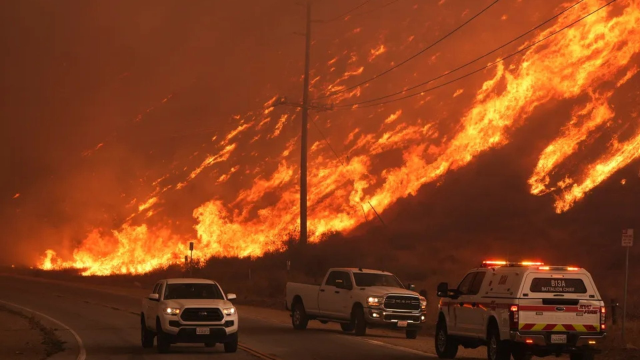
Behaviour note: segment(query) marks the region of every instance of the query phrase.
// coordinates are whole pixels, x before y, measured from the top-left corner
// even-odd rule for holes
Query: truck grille
[[[219,308],[187,308],[181,313],[180,317],[183,321],[188,322],[217,322],[223,320],[223,315]]]
[[[385,298],[384,307],[385,309],[402,310],[420,310],[420,302],[419,297],[415,296],[390,295]]]

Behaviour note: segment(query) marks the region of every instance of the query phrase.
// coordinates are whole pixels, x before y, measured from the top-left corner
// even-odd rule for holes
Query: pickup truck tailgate
[[[518,329],[523,332],[528,331],[537,332],[541,331],[560,332],[600,332],[601,304],[599,295],[590,277],[583,273],[557,272],[542,271],[528,274],[523,284],[522,295],[519,306],[519,318]]]

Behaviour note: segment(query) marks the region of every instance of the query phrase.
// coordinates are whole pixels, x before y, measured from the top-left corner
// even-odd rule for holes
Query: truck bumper
[[[161,320],[163,332],[170,337],[173,343],[197,343],[214,342],[219,343],[232,341],[237,338],[238,326],[238,314],[231,316],[225,316],[222,322],[208,323],[204,323],[184,322],[176,316],[162,316]],[[197,328],[205,328],[209,329],[209,335],[197,334]]]
[[[563,344],[551,343],[551,332],[526,332],[522,333],[518,331],[510,331],[511,340],[533,350],[549,350],[553,352],[571,352],[583,350],[587,347],[595,352],[598,352],[597,348],[598,344],[602,343],[607,333],[558,333],[567,335],[567,343]]]
[[[395,311],[377,308],[365,308],[365,315],[367,324],[376,327],[381,327],[401,329],[419,329],[426,320],[425,314],[420,311],[404,312]],[[406,326],[398,326],[399,324],[403,324],[406,320]]]

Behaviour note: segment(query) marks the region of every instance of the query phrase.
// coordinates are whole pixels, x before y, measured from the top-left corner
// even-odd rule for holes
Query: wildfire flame
[[[487,78],[476,91],[471,87],[449,89],[446,101],[464,101],[465,96],[473,99],[450,132],[438,122],[445,117],[431,115],[411,120],[409,110],[422,108],[431,96],[376,109],[370,115],[371,130],[352,121],[353,115],[341,117],[342,126],[332,113],[317,122],[326,128],[345,127],[344,137],[331,142],[343,146],[348,154],[347,161],[319,142],[309,160],[309,241],[319,241],[323,233],[350,230],[374,217],[373,208],[380,213],[403,197],[417,193],[421,186],[439,179],[448,172],[461,168],[486,151],[509,144],[511,132],[525,125],[540,105],[572,101],[574,108],[569,119],[553,119],[564,122],[559,134],[544,147],[528,182],[532,196],[555,195],[555,212],[568,211],[589,192],[617,171],[640,157],[640,127],[623,127],[613,121],[617,114],[610,103],[618,88],[637,78],[638,67],[632,62],[640,51],[640,6],[638,0],[619,0],[615,5],[598,12],[549,39],[532,47],[510,65],[500,63],[486,74]],[[280,249],[285,239],[298,225],[299,200],[298,171],[295,157],[299,139],[292,135],[259,165],[248,167],[230,163],[238,156],[257,156],[253,150],[241,155],[246,143],[274,141],[284,135],[284,128],[296,118],[295,110],[277,115],[276,96],[266,103],[261,115],[250,114],[235,117],[241,124],[226,134],[215,155],[209,155],[175,185],[160,186],[170,178],[158,180],[158,191],[137,207],[138,212],[147,211],[160,202],[160,197],[165,190],[181,191],[210,166],[223,166],[213,182],[219,186],[248,174],[256,174],[249,185],[242,188],[228,201],[218,198],[207,200],[193,210],[195,235],[177,235],[165,226],[134,225],[128,221],[118,230],[108,231],[97,229],[91,232],[73,252],[71,260],[63,260],[52,250],[46,251],[38,266],[42,269],[83,268],[84,274],[104,275],[120,273],[142,273],[182,261],[190,240],[197,243],[194,257],[204,259],[213,256],[259,256],[267,251]],[[385,51],[389,57],[394,48],[390,43],[364,47],[362,56],[352,51],[342,51],[321,63],[327,71],[316,70],[315,74],[326,73],[326,77],[314,78],[313,89],[320,96],[347,89],[348,80],[364,79],[373,59]],[[529,40],[530,45],[606,4],[604,0],[590,0],[561,15],[555,23]],[[598,157],[567,166],[568,159],[594,144],[593,140],[609,133],[615,134]],[[390,150],[400,150],[402,163],[376,174],[373,170],[374,157]],[[370,89],[365,86],[342,92],[332,99],[336,102],[359,97]],[[421,59],[426,66],[435,61],[439,53]],[[622,137],[623,129],[633,132],[631,136]],[[268,165],[275,169],[269,173],[263,171]],[[362,32],[357,29],[349,31],[355,36]]]

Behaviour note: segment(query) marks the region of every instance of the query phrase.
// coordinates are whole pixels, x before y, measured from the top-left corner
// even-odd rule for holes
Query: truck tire
[[[224,343],[224,349],[225,353],[235,353],[237,350],[238,344],[238,340],[236,337],[233,341]]]
[[[347,332],[352,332],[354,331],[354,327],[352,323],[350,322],[348,323],[340,323],[340,324],[342,331]]]
[[[352,321],[356,336],[362,336],[366,335],[367,326],[365,318],[363,309],[359,307],[357,307],[353,310],[352,315]]]
[[[459,345],[455,339],[448,335],[447,327],[446,322],[441,319],[437,323],[436,327],[435,346],[437,355],[441,359],[454,359],[456,356],[458,351]]]
[[[487,346],[487,356],[488,360],[510,360],[511,356],[510,345],[508,341],[504,341],[500,339],[500,334],[497,325],[491,324],[488,331]]]
[[[591,352],[582,352],[578,353],[571,353],[570,356],[570,360],[594,360],[595,358],[595,354]]]
[[[299,330],[306,330],[309,320],[307,315],[303,303],[300,301],[298,301],[293,304],[292,309],[292,324],[294,329]]]
[[[158,353],[167,353],[171,350],[170,349],[171,344],[169,336],[163,332],[161,324],[158,318],[156,322],[157,338],[157,349]]]
[[[406,338],[409,339],[416,339],[418,335],[418,330],[414,329],[408,329],[410,330],[406,330]]]
[[[141,315],[141,343],[143,348],[149,348],[153,347],[154,343],[155,333],[147,329],[145,319],[144,320],[144,315]]]

